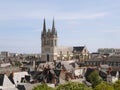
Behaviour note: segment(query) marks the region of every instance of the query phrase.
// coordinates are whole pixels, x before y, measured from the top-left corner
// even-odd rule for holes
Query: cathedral
[[[54,20],[53,18],[52,29],[48,29],[47,31],[46,27],[46,23],[44,18],[43,26],[43,30],[41,34],[41,50],[42,48],[41,53],[42,51],[41,56],[41,60],[43,61],[47,61],[47,62],[55,60],[57,60],[57,32],[55,28],[55,25]]]
[[[88,59],[89,55],[89,53],[86,47],[84,46],[66,47],[58,47],[57,44],[58,37],[57,35],[57,31],[56,31],[54,19],[53,18],[52,29],[48,29],[47,31],[46,27],[46,23],[44,18],[43,25],[43,29],[41,33],[41,61],[50,62],[56,60],[69,60],[76,59],[81,60],[83,61]]]

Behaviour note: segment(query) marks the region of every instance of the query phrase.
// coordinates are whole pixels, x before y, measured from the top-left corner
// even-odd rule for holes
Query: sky
[[[46,25],[47,29],[52,28],[52,23],[54,17],[55,22],[55,26],[58,33],[58,46],[81,46],[85,45],[91,53],[92,52],[96,52],[98,48],[120,48],[120,0],[0,0],[0,51],[6,51],[18,53],[40,53],[41,51],[41,33],[43,26],[43,20],[45,17],[46,23]]]

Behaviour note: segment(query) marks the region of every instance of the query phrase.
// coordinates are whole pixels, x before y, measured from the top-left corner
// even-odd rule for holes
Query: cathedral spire
[[[53,20],[52,29],[52,33],[55,34],[56,33],[55,28],[54,17]]]
[[[45,19],[44,17],[43,28],[43,34],[46,34],[46,26]]]

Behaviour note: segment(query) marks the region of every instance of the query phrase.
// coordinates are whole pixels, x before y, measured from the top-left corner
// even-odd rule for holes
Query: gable
[[[4,75],[3,87],[11,87],[15,85],[10,81],[6,75]]]

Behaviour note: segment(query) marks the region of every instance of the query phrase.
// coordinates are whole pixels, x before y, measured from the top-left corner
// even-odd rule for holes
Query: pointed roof
[[[55,28],[54,17],[53,20],[52,29],[52,33],[55,34],[56,33]]]
[[[0,74],[0,90],[4,90],[2,89],[7,90],[18,90],[15,86],[9,79],[6,74]]]
[[[47,33],[46,32],[46,26],[45,19],[44,17],[43,28],[43,34]]]

